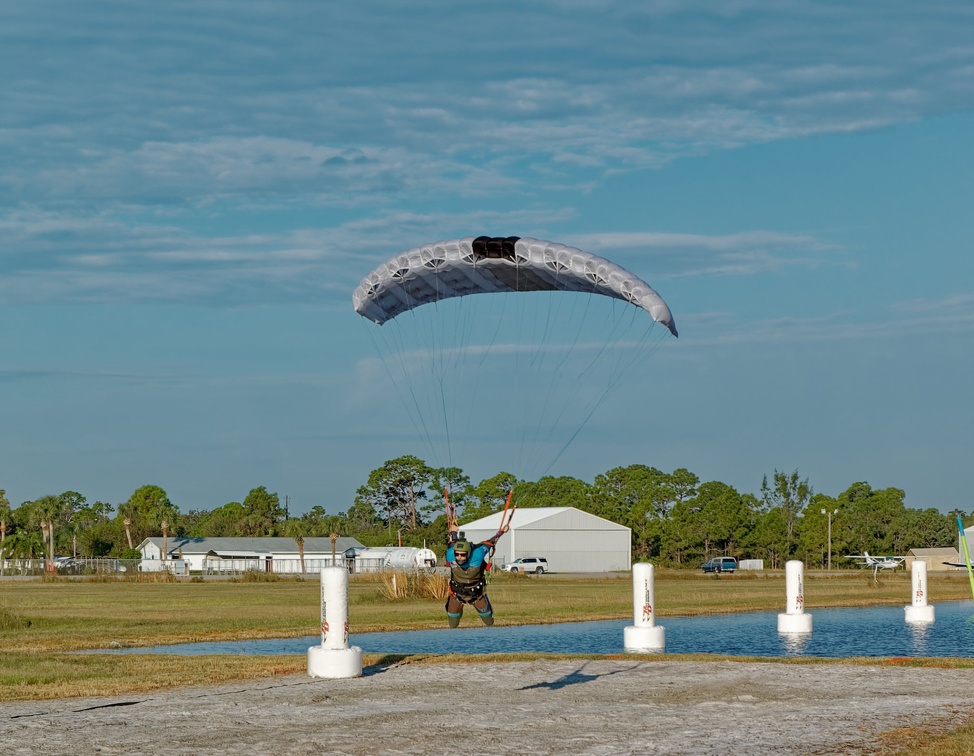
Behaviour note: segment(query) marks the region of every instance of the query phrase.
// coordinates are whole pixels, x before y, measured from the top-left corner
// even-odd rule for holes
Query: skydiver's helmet
[[[470,543],[464,540],[459,540],[453,546],[455,559],[459,562],[465,562],[469,559],[472,549]]]

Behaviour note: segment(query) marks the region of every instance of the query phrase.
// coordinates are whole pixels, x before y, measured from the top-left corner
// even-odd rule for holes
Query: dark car
[[[738,564],[736,558],[732,557],[713,557],[702,565],[702,570],[706,573],[720,573],[724,572],[733,573],[737,568]]]

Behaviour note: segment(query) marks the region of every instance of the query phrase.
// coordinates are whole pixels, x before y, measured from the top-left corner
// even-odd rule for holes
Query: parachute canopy
[[[598,294],[626,301],[648,312],[655,322],[665,325],[674,336],[678,335],[673,317],[666,303],[647,283],[618,265],[591,253],[558,243],[531,238],[510,237],[498,238],[480,236],[438,242],[409,250],[380,265],[363,279],[353,293],[354,308],[360,315],[381,325],[402,313],[425,304],[451,298],[481,293],[545,291],[565,291]]]

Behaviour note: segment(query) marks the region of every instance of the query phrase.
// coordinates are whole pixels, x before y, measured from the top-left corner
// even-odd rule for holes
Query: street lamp
[[[825,509],[821,509],[821,513],[828,516],[828,557],[827,570],[831,570],[832,553],[831,542],[832,538],[831,533],[832,523],[832,516],[838,512],[838,508],[829,512]]]

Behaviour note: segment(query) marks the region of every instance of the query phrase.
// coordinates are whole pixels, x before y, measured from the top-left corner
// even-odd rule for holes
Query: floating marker
[[[778,633],[812,633],[812,615],[804,613],[803,574],[804,568],[803,562],[796,560],[791,560],[786,563],[786,613],[778,615]]]
[[[320,570],[321,590],[321,645],[310,647],[308,651],[308,676],[334,679],[360,677],[362,673],[362,650],[358,647],[349,647],[348,640],[349,631],[348,618],[348,572],[342,567],[325,567]]]
[[[643,562],[632,565],[633,583],[634,626],[624,627],[624,651],[633,653],[663,651],[665,647],[665,627],[655,625],[654,565]]]
[[[925,562],[920,560],[914,560],[911,566],[912,580],[912,604],[905,607],[905,619],[907,623],[933,623],[935,618],[935,607],[928,605],[927,578],[927,566]]]

